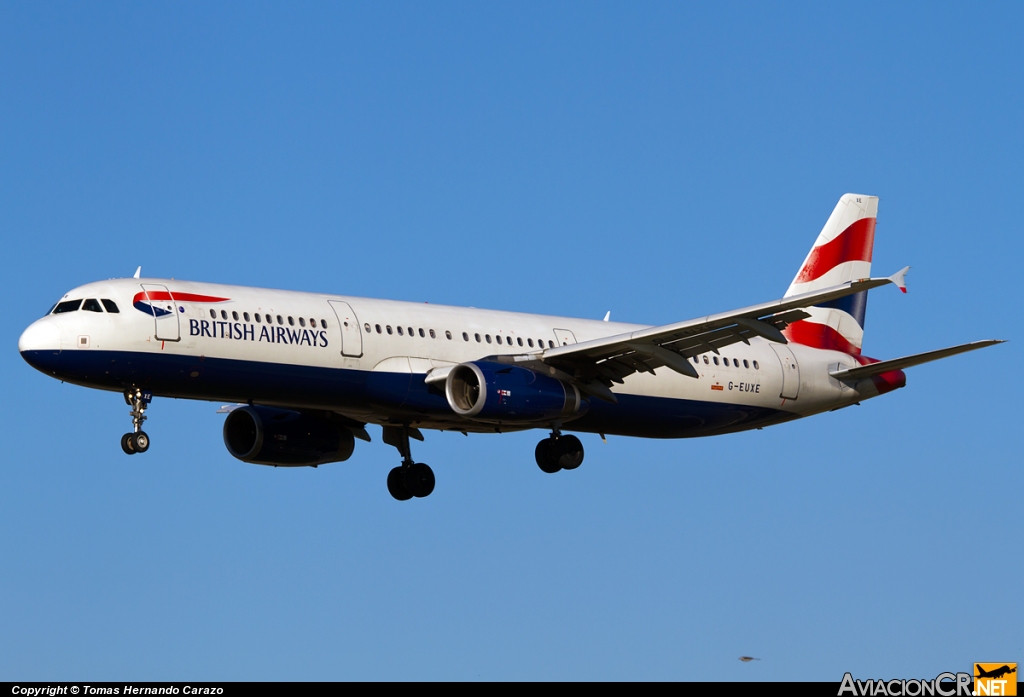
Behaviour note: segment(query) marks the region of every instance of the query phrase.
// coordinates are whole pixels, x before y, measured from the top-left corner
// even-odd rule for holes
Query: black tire
[[[551,438],[547,438],[539,442],[535,450],[535,456],[537,464],[542,471],[549,474],[553,474],[559,471],[561,467],[558,463],[554,450],[554,442]]]
[[[406,488],[414,497],[422,498],[428,496],[434,490],[435,484],[435,477],[433,471],[428,465],[421,463],[417,463],[410,466],[404,475],[404,483]]]
[[[569,470],[575,469],[582,464],[584,457],[584,449],[580,440],[575,435],[562,435],[556,442],[556,448],[558,455],[558,462],[562,469]]]
[[[399,501],[405,501],[411,499],[412,495],[407,489],[403,480],[403,473],[401,467],[396,467],[389,471],[387,479],[387,488],[392,497]]]
[[[121,441],[121,445],[122,449],[126,454],[131,455],[136,453],[133,446],[133,433],[127,433],[122,436]]]
[[[140,431],[131,435],[131,442],[132,446],[136,452],[143,453],[147,451],[150,445],[150,440],[148,435],[144,431]]]

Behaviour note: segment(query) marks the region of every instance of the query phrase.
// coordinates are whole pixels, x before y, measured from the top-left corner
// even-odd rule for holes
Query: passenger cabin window
[[[414,329],[411,327],[409,327],[408,330],[408,334],[410,337],[414,336]]]
[[[738,368],[739,367],[739,363],[738,359],[735,359],[734,357],[733,362],[734,367]]]
[[[446,338],[447,340],[451,340],[452,338],[452,333],[448,330],[445,331]]]
[[[371,328],[369,323],[364,323],[364,329],[368,334],[371,330]],[[313,325],[315,328],[315,323]]]
[[[243,317],[246,322],[248,322],[250,321],[250,317],[248,312],[243,312]]]
[[[524,344],[523,340],[521,337],[517,337],[517,341],[519,346],[522,347]]]
[[[294,326],[295,322],[293,317],[291,316],[288,317],[288,322],[290,326]]]
[[[305,318],[301,317],[299,319],[299,323],[301,327],[305,327],[306,325]]]
[[[392,328],[390,325],[386,325],[386,328],[387,334],[391,335],[393,333]]]
[[[282,316],[278,315],[276,317],[277,323],[282,325],[284,324]]]
[[[712,358],[713,362],[716,366],[719,365],[719,358],[716,356],[715,356]]]
[[[492,340],[490,335],[489,334],[485,334],[485,339],[488,344],[492,343]]]
[[[82,306],[82,310],[100,313],[103,312],[99,302],[95,299],[85,299]]]
[[[705,354],[703,357],[703,360],[706,365],[710,363],[709,359]]]
[[[534,346],[534,342],[532,338],[528,338],[527,341],[528,346],[531,348]]]
[[[474,336],[475,339],[477,343],[480,343],[481,341],[481,337],[479,333],[475,333]]]
[[[436,338],[435,331],[432,329],[430,329],[429,332],[430,338]]]
[[[548,340],[549,349],[550,348],[554,348],[555,345],[553,341],[552,340]]]
[[[71,300],[58,303],[53,311],[53,314],[57,314],[77,311],[81,305],[83,301],[79,299],[77,300]]]
[[[403,328],[400,326],[397,327],[397,332],[399,336],[402,336],[403,334]]]
[[[468,342],[469,340],[469,338],[468,333],[464,332],[463,332],[462,336],[463,336],[464,341]]]
[[[256,313],[255,312],[254,317],[256,323],[261,323],[261,317],[260,313]]]
[[[381,325],[377,324],[375,326],[376,333],[381,334],[382,332],[382,330]]]
[[[425,333],[423,329],[421,327],[418,331],[419,335],[421,338],[425,338]]]
[[[239,319],[239,315],[237,311],[232,311],[232,317],[234,321],[238,321]]]
[[[747,359],[745,359],[744,358],[743,363],[744,368],[750,369],[749,368],[749,364]]]
[[[758,361],[754,360],[753,362],[753,366],[756,371],[757,369],[758,371],[759,367]]]

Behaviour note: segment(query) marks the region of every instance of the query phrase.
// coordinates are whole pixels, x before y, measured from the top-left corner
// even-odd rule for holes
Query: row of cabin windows
[[[83,299],[65,301],[57,303],[48,314],[57,314],[77,311],[80,310],[101,313],[105,310],[109,313],[119,313],[119,309],[114,301],[107,299],[99,299]]]
[[[389,335],[396,333],[400,336],[407,336],[414,337],[418,334],[422,339],[428,336],[432,339],[438,337],[434,329],[425,330],[421,327],[417,330],[412,327],[407,327],[386,325],[374,324],[371,330],[371,323],[364,323],[364,329],[368,334],[375,330],[377,334],[387,333]],[[544,348],[544,340],[539,339],[535,341],[531,338],[524,339],[519,337],[514,340],[509,336],[497,335],[493,337],[489,334],[484,334],[482,339],[479,333],[472,335],[478,344],[483,340],[488,344],[494,342],[501,344],[513,345]],[[444,333],[447,340],[453,340],[452,332],[446,330]],[[463,332],[462,337],[466,342],[470,341],[469,333]],[[549,348],[554,348],[554,342],[549,340],[547,344]]]
[[[709,356],[705,354],[702,356],[704,364],[709,365],[712,361],[715,366],[722,365],[728,368],[731,360],[733,367],[740,368],[740,361],[734,358],[730,359],[722,356],[721,361],[718,356],[714,356],[709,360]],[[749,369],[751,364],[747,359],[743,359],[742,364],[744,368]],[[759,362],[753,359],[752,364],[754,369],[759,370]],[[699,364],[701,357],[695,356],[692,359],[695,364]]]
[[[48,314],[58,314],[80,310],[101,313],[105,307],[107,313],[120,313],[117,306],[111,299],[95,299],[65,301],[57,303]],[[396,326],[398,336],[413,336],[436,338],[436,330],[419,328],[418,331],[411,327]],[[702,357],[704,364],[722,365],[728,367],[731,359],[733,367],[740,368],[739,359],[714,356],[710,358],[705,353]],[[524,339],[518,336],[515,340],[510,336],[496,335],[493,340],[498,344],[517,345],[524,348]],[[254,313],[253,317],[256,323],[274,324],[275,315]],[[545,341],[541,339],[526,338],[525,345],[530,348],[545,348]],[[307,325],[312,328],[328,328],[327,320],[310,318]],[[392,325],[387,325],[382,329],[381,325],[375,323],[374,328],[377,334],[387,333],[391,335],[393,331]],[[240,320],[239,311],[231,311],[230,318],[236,321]],[[276,324],[285,325],[285,317],[276,314]],[[226,310],[219,310],[219,317],[226,320],[230,317]],[[241,318],[247,322],[251,321],[249,312],[241,312]],[[298,325],[306,328],[307,320],[303,317],[298,317]],[[218,318],[218,309],[209,309],[210,316],[214,319]],[[291,326],[296,325],[294,316],[287,316],[287,323]],[[484,334],[483,339],[488,344],[492,343],[492,335]],[[741,361],[744,368],[749,369],[751,365],[746,358]],[[462,337],[467,343],[471,340],[468,332],[463,332]],[[481,335],[475,332],[473,336],[477,343],[481,343]],[[445,339],[452,340],[452,332],[445,330]],[[364,328],[367,333],[371,333],[371,324],[365,323]],[[555,348],[554,342],[547,339],[547,348]],[[699,365],[701,357],[694,356],[692,361]],[[755,370],[759,370],[758,361],[754,360],[752,364]]]
[[[270,325],[274,324],[275,316],[270,314],[261,315],[260,313],[254,313],[253,318],[256,323],[265,323]],[[328,327],[327,320],[310,318],[308,321],[308,326],[312,328],[316,328],[320,326],[325,329]],[[288,325],[295,326],[296,322],[296,318],[292,316],[284,317],[280,315],[276,315],[276,322],[280,325],[284,325],[286,320]],[[230,313],[230,318],[236,321],[240,321],[240,314],[237,310]],[[303,317],[299,317],[297,321],[300,327],[306,327],[307,325],[307,319]],[[229,319],[229,313],[224,310],[219,310],[219,317],[226,320]],[[251,321],[249,312],[242,312],[241,317],[246,323]],[[218,318],[218,309],[209,309],[210,315],[214,320]]]

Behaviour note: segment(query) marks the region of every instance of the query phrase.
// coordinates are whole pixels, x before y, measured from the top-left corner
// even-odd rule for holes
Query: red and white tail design
[[[787,297],[825,288],[858,279],[870,277],[871,263],[878,202],[878,197],[853,194],[846,194],[839,201],[785,295]],[[836,301],[807,309],[811,317],[794,323],[784,331],[788,339],[794,342],[815,347],[839,350],[857,356],[862,349],[867,296],[866,291]]]

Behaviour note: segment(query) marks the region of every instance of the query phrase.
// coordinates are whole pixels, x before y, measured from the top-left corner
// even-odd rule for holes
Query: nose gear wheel
[[[145,411],[152,399],[152,393],[136,388],[125,390],[124,396],[126,403],[133,408],[129,413],[132,418],[133,431],[125,434],[121,437],[121,446],[123,451],[129,455],[146,452],[150,445],[150,438],[142,429],[142,424],[146,420]]]

